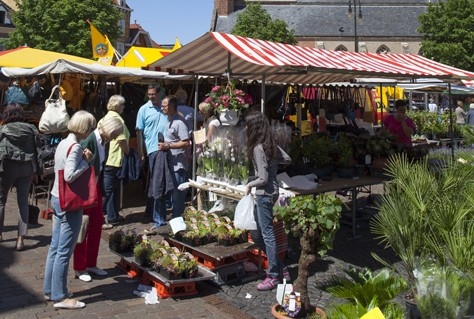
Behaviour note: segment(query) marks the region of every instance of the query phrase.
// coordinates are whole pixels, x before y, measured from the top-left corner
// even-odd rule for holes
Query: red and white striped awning
[[[189,74],[221,76],[229,72],[232,77],[251,80],[263,80],[276,83],[313,84],[341,81],[349,81],[356,77],[405,79],[433,77],[444,79],[474,79],[474,73],[465,71],[447,66],[416,55],[398,54],[391,58],[387,55],[326,50],[285,44],[243,37],[225,33],[209,32],[165,57],[151,64],[149,68],[153,70],[182,74]]]

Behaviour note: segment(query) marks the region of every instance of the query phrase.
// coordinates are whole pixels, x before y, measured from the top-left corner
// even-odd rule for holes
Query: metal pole
[[[355,0],[354,1],[354,38],[355,48],[355,52],[359,52],[358,42],[357,31],[357,18],[356,9],[357,11]],[[360,2],[359,5],[360,7]]]
[[[359,52],[359,44],[357,30],[357,18],[361,19],[362,17],[361,5],[360,0],[354,0],[354,13],[352,10],[352,0],[349,0],[349,4],[348,13],[349,15],[353,14],[354,20],[354,46],[355,44],[354,52]]]

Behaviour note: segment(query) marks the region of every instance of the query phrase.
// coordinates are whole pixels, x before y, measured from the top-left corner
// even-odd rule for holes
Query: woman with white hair
[[[102,227],[104,222],[102,202],[102,185],[101,171],[104,165],[103,164],[106,160],[106,155],[105,148],[106,144],[113,140],[123,133],[124,128],[121,120],[116,117],[110,117],[100,120],[95,130],[86,138],[81,142],[82,147],[90,150],[93,155],[90,164],[94,166],[97,184],[96,184],[99,200],[98,206],[83,210],[84,214],[89,216],[89,222],[83,243],[78,243],[74,251],[74,268],[76,277],[83,281],[88,282],[92,280],[90,273],[100,276],[106,276],[108,272],[97,267],[97,260],[101,235]]]
[[[107,105],[108,113],[104,116],[103,120],[110,118],[115,118],[119,119],[123,127],[123,133],[119,135],[116,139],[110,141],[103,175],[104,193],[103,211],[107,218],[107,222],[101,227],[104,229],[109,229],[113,228],[113,225],[123,220],[123,217],[118,214],[120,207],[119,208],[120,188],[120,180],[117,175],[121,169],[124,156],[129,154],[129,143],[130,133],[124,121],[121,116],[125,106],[125,98],[119,94],[111,96]]]
[[[68,292],[67,285],[67,280],[70,258],[73,252],[80,231],[82,219],[83,210],[71,211],[66,212],[61,210],[59,200],[59,170],[64,170],[64,180],[69,183],[75,180],[87,170],[92,159],[92,152],[88,149],[84,149],[80,146],[79,142],[88,136],[94,129],[96,125],[96,121],[94,117],[91,113],[84,111],[78,111],[71,118],[67,127],[70,134],[58,144],[55,155],[55,178],[51,193],[51,206],[54,213],[52,219],[52,234],[51,241],[46,260],[44,275],[44,286],[43,288],[46,300],[52,300],[54,308],[77,309],[84,308],[86,304],[75,299],[71,299],[72,293]]]

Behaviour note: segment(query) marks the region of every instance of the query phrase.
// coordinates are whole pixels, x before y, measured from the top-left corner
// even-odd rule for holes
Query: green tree
[[[418,31],[424,35],[424,39],[421,44],[423,55],[436,61],[470,71],[474,71],[474,0],[447,0],[444,2],[438,2],[435,4],[429,4],[427,11],[419,16],[420,26]]]
[[[289,30],[287,25],[284,21],[277,19],[272,20],[271,16],[263,9],[260,3],[256,2],[246,2],[246,10],[238,15],[236,23],[231,32],[232,34],[269,41],[291,44],[297,44],[297,42],[294,34],[294,30]]]
[[[86,20],[90,20],[100,32],[107,35],[113,44],[120,32],[118,22],[124,16],[111,0],[17,0],[18,11],[12,14],[12,20],[16,29],[9,38],[3,41],[5,47],[9,49],[24,45],[34,48],[70,54],[87,58],[92,58],[92,49],[90,27]]]

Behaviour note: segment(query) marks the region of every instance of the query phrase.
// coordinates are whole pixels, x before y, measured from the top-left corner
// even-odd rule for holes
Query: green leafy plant
[[[301,150],[303,156],[312,168],[320,168],[331,163],[332,161],[332,151],[334,142],[329,135],[325,134],[313,134],[309,136],[304,138]]]
[[[474,286],[473,279],[452,265],[442,266],[434,259],[424,259],[418,267],[417,279],[416,281],[418,294],[416,296],[417,305],[421,315],[425,318],[438,318],[455,319],[464,317],[469,306],[470,294]]]
[[[330,194],[323,193],[316,196],[309,195],[297,196],[290,199],[288,206],[275,207],[275,218],[280,221],[284,222],[286,232],[291,234],[296,237],[299,237],[301,252],[298,264],[298,276],[294,283],[294,290],[301,293],[302,308],[301,313],[306,314],[312,313],[315,309],[311,306],[309,297],[307,283],[308,285],[309,268],[318,258],[324,256],[332,247],[335,235],[340,226],[339,220],[344,203],[338,198]]]
[[[392,300],[406,289],[407,283],[405,279],[388,268],[385,268],[376,273],[366,268],[360,269],[351,268],[345,271],[347,276],[343,277],[335,277],[331,282],[326,285],[325,289],[335,297],[346,299],[345,303],[333,304],[326,307],[326,312],[329,318],[350,319],[355,318],[359,318],[374,308],[378,306],[387,319],[404,319],[404,309]]]
[[[137,262],[138,263],[142,266],[147,267],[151,266],[152,262],[152,257],[154,250],[154,249],[151,243],[143,241],[134,247],[133,252],[133,254]]]
[[[472,209],[474,202],[474,171],[470,163],[448,160],[437,166],[429,165],[427,159],[415,162],[409,161],[406,154],[397,154],[389,159],[387,173],[392,180],[386,185],[379,207],[379,212],[371,222],[371,230],[380,242],[393,249],[400,259],[401,263],[409,277],[410,289],[409,298],[413,298],[417,295],[415,271],[419,260],[434,258],[440,267],[452,265],[473,279],[474,249],[472,244],[474,240],[474,213]],[[373,253],[374,257],[388,267],[391,266]]]

